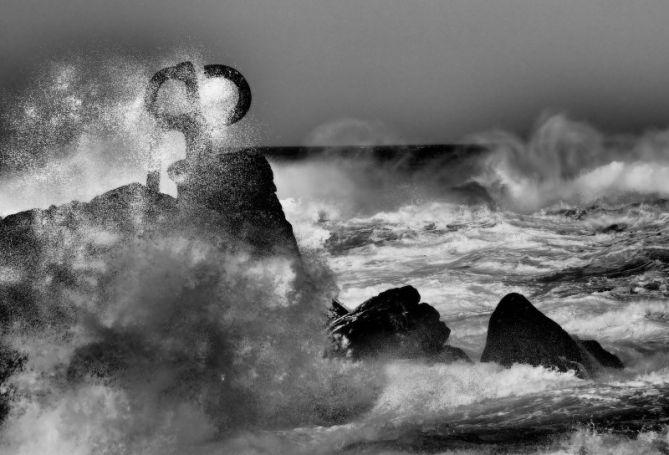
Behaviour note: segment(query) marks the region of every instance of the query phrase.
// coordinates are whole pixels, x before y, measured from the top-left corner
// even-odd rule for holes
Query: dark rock
[[[622,361],[615,355],[605,350],[597,340],[577,340],[578,344],[584,349],[602,366],[606,368],[611,368],[620,369],[624,368]]]
[[[148,225],[163,221],[175,216],[177,211],[177,200],[171,196],[151,190],[147,187],[137,183],[133,183],[109,191],[93,199],[82,207],[90,218],[98,224],[115,225],[121,228],[129,228],[133,226]]]
[[[87,203],[74,202],[45,210],[35,209],[10,215],[0,221],[0,249],[3,253],[0,265],[32,270],[42,265],[42,253],[55,247],[65,231],[73,233],[81,226],[93,226],[125,236],[133,236],[160,229],[166,232],[183,232],[192,228],[213,233],[225,238],[224,247],[232,249],[244,248],[255,254],[263,255],[284,254],[299,258],[299,251],[292,227],[286,219],[276,193],[271,169],[263,157],[247,151],[233,153],[217,158],[219,165],[191,171],[199,177],[184,180],[179,188],[180,193],[178,198],[154,191],[137,182],[114,189],[96,197]]]
[[[441,321],[438,311],[426,303],[420,303],[420,295],[412,285],[388,290],[362,303],[358,308],[349,312],[337,302],[332,312],[341,315],[329,324],[329,333],[332,345],[328,353],[332,355],[340,355],[352,358],[374,357],[417,358],[441,355],[444,351],[444,345],[450,334],[450,329]],[[452,358],[463,358],[459,352],[452,351]]]
[[[603,350],[599,344],[595,346],[589,341],[583,346],[556,323],[538,310],[523,295],[512,293],[505,296],[500,302],[490,317],[486,344],[481,358],[481,362],[495,362],[508,367],[515,363],[519,363],[556,369],[560,371],[575,370],[579,377],[587,377],[602,366],[607,366],[613,363],[609,356],[616,357]],[[590,348],[596,353],[591,353]]]
[[[178,162],[169,169],[177,185],[179,202],[192,207],[205,207],[220,214],[230,234],[266,254],[279,254],[300,255],[291,224],[287,220],[277,196],[271,167],[265,157],[252,150],[248,149],[229,152],[219,151],[204,155],[196,160]]]

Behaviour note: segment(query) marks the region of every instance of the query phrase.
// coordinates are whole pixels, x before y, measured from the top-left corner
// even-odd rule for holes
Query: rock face
[[[515,363],[520,363],[557,369],[561,371],[575,370],[579,376],[586,377],[602,367],[622,368],[622,364],[616,356],[606,351],[595,341],[578,342],[556,323],[542,313],[520,294],[513,293],[505,296],[500,302],[490,317],[486,345],[481,358],[481,362],[495,362],[508,367]]]
[[[401,358],[440,357],[444,360],[456,360],[467,357],[461,350],[444,346],[450,334],[450,330],[440,319],[439,312],[427,303],[420,303],[420,294],[411,285],[387,290],[364,302],[351,313],[335,301],[331,310],[332,320],[328,328],[332,345],[327,354],[343,356],[356,359],[367,357],[386,357]]]
[[[224,219],[227,231],[237,238],[268,254],[284,254],[300,255],[291,224],[287,221],[277,196],[271,167],[265,157],[251,150],[241,150],[228,153],[212,153],[202,155],[199,159],[175,163],[169,170],[177,185],[179,202],[191,207],[203,207],[218,212]]]

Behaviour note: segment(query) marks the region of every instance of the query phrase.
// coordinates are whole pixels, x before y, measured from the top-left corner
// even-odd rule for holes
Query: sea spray
[[[645,450],[650,453],[666,448],[667,345],[666,272],[666,204],[656,198],[665,196],[666,133],[656,132],[616,141],[591,127],[559,116],[541,120],[536,134],[525,140],[508,134],[479,136],[487,152],[467,158],[463,167],[438,159],[416,171],[401,160],[319,159],[273,166],[289,220],[294,224],[307,265],[304,275],[278,257],[258,259],[242,251],[220,249],[225,240],[207,232],[170,233],[145,231],[139,219],[135,238],[85,222],[75,230],[43,225],[35,229],[48,245],[36,271],[17,262],[0,267],[2,286],[28,286],[34,298],[27,307],[11,306],[12,322],[3,326],[2,343],[26,355],[26,364],[9,378],[14,390],[10,413],[0,430],[0,450],[9,453],[245,453],[420,452],[428,442],[475,453],[513,448],[529,452]],[[171,135],[155,148],[152,125],[143,131],[142,108],[135,95],[149,74],[143,62],[137,75],[117,86],[114,81],[92,88],[67,82],[99,78],[78,66],[56,66],[45,80],[46,91],[35,90],[14,107],[10,137],[2,145],[11,166],[5,169],[2,216],[18,210],[89,197],[131,180],[143,180],[149,148],[182,154],[183,140]],[[600,335],[607,348],[624,357],[628,369],[592,382],[548,370],[519,365],[504,370],[492,365],[367,364],[322,359],[324,310],[336,292],[349,307],[378,292],[402,284],[414,284],[453,329],[452,339],[476,360],[482,350],[488,316],[501,296],[513,290],[531,295],[543,311],[578,335]],[[528,424],[560,433],[538,442],[452,446],[452,434],[483,438],[519,434]],[[453,188],[475,181],[495,203],[451,199]],[[634,429],[653,423],[639,433],[610,434],[612,411]],[[574,418],[599,422],[596,430],[575,422]]]
[[[4,216],[22,210],[38,207],[42,208],[75,200],[87,200],[110,189],[135,181],[145,181],[147,170],[158,162],[170,163],[185,156],[183,136],[175,133],[164,134],[144,107],[144,89],[155,68],[187,56],[200,68],[202,58],[191,50],[174,52],[148,61],[129,56],[109,55],[70,58],[45,64],[42,72],[32,79],[25,90],[3,101],[2,118],[3,134],[0,140],[1,177],[0,215]],[[200,101],[207,114],[207,130],[215,143],[231,147],[254,145],[259,135],[256,125],[251,122],[220,129],[216,124],[226,107],[235,101],[235,92],[224,82],[206,79],[200,70],[197,74],[202,90]],[[169,83],[159,100],[161,109],[181,109],[182,86]],[[163,166],[165,192],[174,194],[177,190],[167,177],[166,166]]]
[[[501,203],[515,210],[531,211],[560,202],[576,204],[586,204],[602,199],[615,200],[626,195],[635,195],[651,197],[669,195],[669,188],[666,183],[669,170],[669,137],[665,131],[648,131],[636,137],[604,134],[586,123],[572,120],[563,114],[547,114],[539,119],[533,132],[524,140],[509,132],[495,131],[468,136],[465,140],[488,148],[491,152],[483,161],[483,171],[473,178],[488,189]]]

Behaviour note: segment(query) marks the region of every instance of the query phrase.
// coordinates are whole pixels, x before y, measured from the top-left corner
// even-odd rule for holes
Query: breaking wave
[[[0,449],[12,454],[181,453],[414,453],[427,450],[466,453],[517,451],[544,453],[666,451],[669,377],[667,352],[669,321],[666,199],[669,195],[669,137],[666,132],[648,132],[638,137],[611,137],[561,114],[542,118],[527,141],[505,131],[487,133],[464,139],[481,147],[453,149],[425,157],[408,154],[341,153],[344,139],[375,147],[402,140],[383,126],[340,121],[331,128],[346,130],[343,137],[323,126],[310,136],[308,145],[340,145],[296,161],[272,161],[281,202],[305,256],[305,270],[281,258],[259,258],[218,248],[224,240],[211,233],[146,232],[139,220],[135,236],[82,221],[75,230],[46,222],[34,229],[46,242],[38,262],[2,261],[0,276],[6,310],[0,314],[2,348],[14,350],[23,363],[0,393],[11,398],[11,411],[0,429]],[[143,178],[156,159],[172,161],[183,153],[183,139],[170,135],[161,139],[142,109],[141,92],[153,66],[121,59],[102,62],[97,71],[76,63],[56,65],[4,114],[9,131],[0,145],[3,160],[0,207],[3,216],[24,209],[91,197],[113,187]],[[477,360],[484,346],[488,316],[504,293],[515,291],[529,295],[539,308],[576,336],[596,336],[628,365],[624,371],[586,382],[570,374],[516,364],[507,370],[492,364],[356,363],[323,358],[325,309],[334,295],[351,307],[384,289],[412,283],[452,329],[450,342]],[[254,143],[254,129],[222,131],[219,139],[229,145]]]

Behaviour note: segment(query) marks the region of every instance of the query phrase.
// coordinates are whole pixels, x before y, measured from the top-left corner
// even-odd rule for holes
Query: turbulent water
[[[339,428],[302,430],[299,436],[319,440],[315,447],[338,444],[354,453],[419,452],[424,450],[513,451],[576,453],[583,447],[590,453],[666,453],[669,445],[665,423],[669,422],[669,310],[667,272],[669,265],[667,200],[628,195],[621,200],[592,202],[581,205],[560,205],[526,213],[485,205],[462,205],[432,200],[401,205],[396,209],[356,217],[339,217],[337,205],[290,199],[283,203],[302,243],[321,247],[338,279],[341,300],[351,306],[389,287],[410,284],[420,290],[423,299],[436,307],[451,330],[450,344],[464,348],[471,358],[478,359],[484,347],[488,318],[503,294],[514,291],[525,294],[545,313],[577,337],[595,337],[625,362],[626,370],[586,381],[567,374],[518,365],[507,370],[488,364],[423,365],[399,362],[385,367],[386,385],[371,411],[356,423]]]
[[[26,366],[8,380],[12,410],[0,429],[0,452],[11,454],[141,454],[486,453],[669,453],[669,214],[669,141],[665,132],[649,132],[637,138],[610,137],[559,114],[542,119],[527,141],[499,131],[465,139],[487,147],[487,152],[452,162],[437,159],[410,170],[395,161],[380,163],[363,156],[345,159],[334,154],[296,162],[272,162],[279,196],[305,257],[305,271],[297,271],[281,258],[260,259],[220,251],[215,237],[157,234],[126,241],[114,233],[84,225],[73,233],[43,227],[40,234],[53,241],[47,260],[69,273],[67,283],[54,279],[53,268],[44,267],[32,285],[36,298],[33,319],[3,322],[2,343],[27,356]],[[147,163],[146,148],[162,148],[165,160],[184,144],[173,137],[157,147],[156,132],[141,110],[141,90],[146,71],[132,69],[133,78],[109,82],[119,93],[103,96],[97,79],[70,66],[54,68],[51,90],[31,94],[12,107],[12,121],[1,147],[6,164],[0,206],[3,216],[22,209],[90,197],[125,181],[141,178]],[[351,362],[322,358],[326,307],[333,296],[351,308],[386,288],[413,284],[452,330],[449,344],[463,348],[475,363]],[[508,368],[476,362],[484,347],[488,318],[501,298],[511,291],[521,292],[572,335],[595,338],[622,359],[627,368],[585,380],[568,373],[521,365]],[[73,380],[68,370],[77,354],[100,344],[125,366],[122,373]],[[3,287],[23,282],[22,271],[9,265],[0,269]],[[122,157],[134,156],[131,166],[106,153],[120,148]],[[328,140],[339,133],[323,127],[318,134]],[[386,142],[374,136],[367,144]]]

